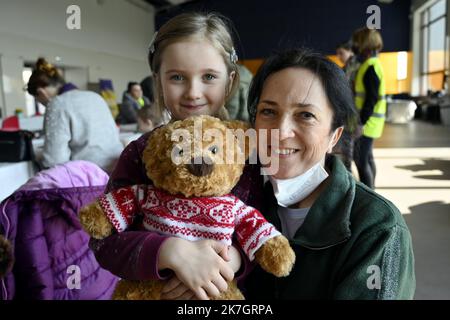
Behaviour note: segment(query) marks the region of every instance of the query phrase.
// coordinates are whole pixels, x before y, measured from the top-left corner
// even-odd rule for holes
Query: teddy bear
[[[2,235],[0,235],[0,279],[4,277],[8,273],[11,271],[14,261],[14,255],[12,247],[10,242]]]
[[[145,229],[190,240],[212,239],[231,245],[233,236],[251,261],[255,260],[263,269],[279,277],[288,275],[295,261],[295,254],[286,238],[255,209],[245,204],[230,193],[239,180],[250,152],[248,141],[239,137],[238,132],[248,129],[248,125],[240,120],[224,121],[214,117],[202,115],[190,117],[184,120],[175,121],[154,130],[148,139],[142,158],[147,174],[154,185],[137,185],[120,188],[102,196],[93,203],[80,210],[80,221],[84,229],[94,238],[102,239],[116,232],[123,232],[139,216],[142,225]],[[165,282],[160,280],[132,281],[122,279],[116,286],[112,299],[123,300],[159,300]],[[217,299],[228,300],[239,300],[244,298],[234,280],[228,284],[228,289]]]

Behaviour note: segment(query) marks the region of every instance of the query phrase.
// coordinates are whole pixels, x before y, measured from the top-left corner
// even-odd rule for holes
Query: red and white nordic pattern
[[[254,260],[254,254],[265,241],[280,234],[257,210],[244,204],[241,200],[231,194],[219,197],[197,197],[187,198],[180,195],[174,196],[152,186],[138,185],[122,188],[102,196],[99,203],[118,232],[122,232],[131,224],[136,215],[143,215],[143,225],[146,229],[168,235],[176,236],[193,241],[205,239],[218,240],[231,246],[232,236],[236,231],[238,241],[250,259]]]

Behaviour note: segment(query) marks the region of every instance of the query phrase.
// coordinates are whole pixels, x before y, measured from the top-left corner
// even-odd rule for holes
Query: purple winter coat
[[[107,174],[94,164],[86,161],[71,161],[39,173],[0,204],[0,224],[4,230],[6,236],[13,244],[16,259],[13,270],[5,278],[0,280],[0,300],[25,299],[44,299],[71,300],[110,299],[118,278],[99,266],[92,251],[88,248],[89,236],[82,228],[78,220],[78,212],[81,207],[93,201],[102,194],[108,179]],[[74,279],[76,267],[79,267],[80,289],[76,288]]]

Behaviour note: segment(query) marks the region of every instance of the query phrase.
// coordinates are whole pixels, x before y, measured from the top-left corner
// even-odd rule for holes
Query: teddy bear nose
[[[210,160],[206,163],[203,157],[199,158],[193,158],[191,159],[191,163],[187,165],[188,171],[192,174],[199,177],[208,175],[213,171],[214,165],[210,159],[207,160]]]

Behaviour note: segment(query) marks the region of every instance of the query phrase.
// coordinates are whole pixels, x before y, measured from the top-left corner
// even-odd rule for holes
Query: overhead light
[[[394,0],[378,0],[378,2],[388,4],[392,3]]]

